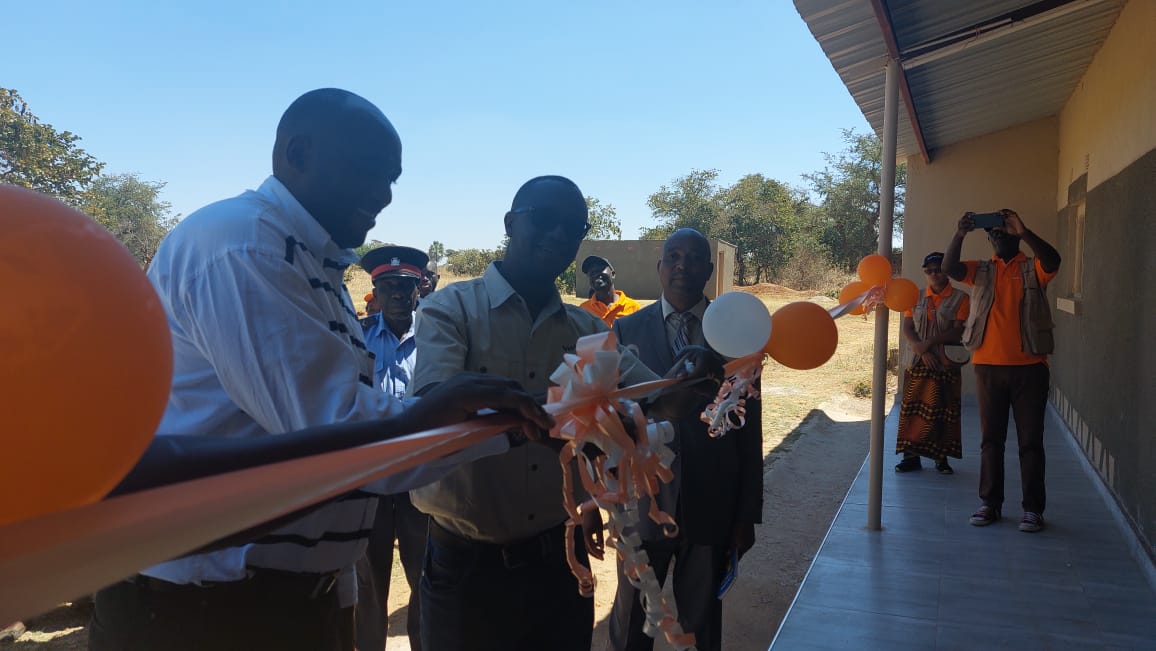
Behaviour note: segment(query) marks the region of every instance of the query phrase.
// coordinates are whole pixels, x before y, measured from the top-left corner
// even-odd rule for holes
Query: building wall
[[[1156,354],[1156,252],[1156,38],[1156,0],[1132,0],[1122,11],[1112,31],[1059,115],[937,150],[930,166],[917,157],[908,158],[909,181],[905,219],[904,250],[909,261],[946,247],[959,216],[966,210],[989,211],[1004,207],[1016,209],[1033,230],[1057,247],[1065,261],[1048,291],[1056,324],[1056,350],[1051,359],[1053,404],[1133,524],[1143,544],[1151,552],[1156,536]],[[982,236],[973,235],[964,243],[964,258],[988,257],[991,249]],[[903,274],[922,285],[920,270],[910,263]],[[965,392],[974,392],[972,373],[964,372]]]
[[[658,299],[662,292],[657,273],[657,265],[660,258],[663,244],[663,240],[586,240],[581,243],[576,259],[579,265],[588,255],[598,255],[608,259],[615,270],[615,287],[633,298],[644,300]],[[716,239],[710,239],[711,252],[715,263],[715,271],[707,285],[705,293],[710,298],[731,290],[733,285],[735,248],[732,244]],[[577,297],[589,296],[589,281],[579,268],[576,274],[575,291]]]
[[[1117,23],[1058,117],[1059,148],[1057,190],[1053,199],[1058,222],[1058,248],[1065,259],[1052,293],[1058,348],[1052,362],[1053,402],[1150,550],[1156,538],[1156,309],[1156,236],[1156,41],[1156,1],[1132,0],[1122,11]],[[1082,238],[1077,223],[1079,212],[1084,214]]]
[[[1059,115],[1059,174],[1057,179],[1056,208],[1063,209],[1067,204],[1069,186],[1084,173],[1088,173],[1088,188],[1094,188],[1123,171],[1152,149],[1156,139],[1156,76],[1152,73],[1156,62],[1156,3],[1151,0],[1132,0],[1122,10],[1113,29]]]
[[[924,288],[926,280],[918,263],[927,252],[945,250],[955,231],[957,222],[964,212],[992,212],[1004,208],[1016,209],[1028,227],[1054,243],[1057,223],[1054,204],[1057,151],[1057,119],[1046,118],[936,150],[931,165],[918,156],[909,157],[903,244],[906,263],[902,274]],[[992,253],[991,245],[980,231],[965,238],[962,254],[963,259],[988,259]],[[964,370],[964,393],[974,393],[974,378],[969,368]]]

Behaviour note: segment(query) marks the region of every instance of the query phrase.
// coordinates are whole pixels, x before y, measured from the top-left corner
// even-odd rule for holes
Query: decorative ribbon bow
[[[647,516],[662,527],[665,536],[677,536],[678,528],[673,518],[657,506],[659,482],[669,482],[674,477],[670,467],[675,455],[667,446],[675,433],[669,422],[648,424],[639,405],[634,400],[677,381],[663,380],[617,389],[620,354],[613,333],[600,333],[578,339],[575,353],[565,355],[562,363],[550,378],[557,386],[550,388],[547,410],[556,416],[557,424],[550,436],[569,441],[560,454],[563,477],[563,504],[570,516],[567,522],[566,558],[584,596],[594,596],[595,581],[590,569],[577,560],[573,530],[582,521],[573,494],[572,460],[577,459],[579,478],[594,504],[610,513],[608,543],[617,551],[625,576],[638,589],[647,620],[644,630],[653,637],[661,630],[671,645],[680,650],[694,648],[694,634],[681,631],[671,580],[664,589],[655,575],[638,534],[631,530],[640,522],[639,499],[644,495],[651,498]],[[632,424],[638,440],[629,437],[623,419]],[[592,457],[585,452],[590,444],[600,452]]]

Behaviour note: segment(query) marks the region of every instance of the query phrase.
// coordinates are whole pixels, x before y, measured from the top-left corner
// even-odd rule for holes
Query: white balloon
[[[763,349],[771,335],[772,322],[770,312],[762,301],[750,294],[742,292],[729,292],[719,296],[707,306],[702,323],[704,336],[711,347],[724,357],[733,358],[745,357]]]

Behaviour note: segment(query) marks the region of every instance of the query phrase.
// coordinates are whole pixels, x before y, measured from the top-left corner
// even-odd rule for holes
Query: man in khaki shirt
[[[414,505],[432,516],[421,589],[422,635],[424,647],[441,651],[460,649],[589,650],[593,624],[593,599],[582,597],[564,557],[566,511],[562,507],[562,474],[556,453],[542,446],[525,445],[511,449],[508,453],[461,466],[443,479],[412,493]],[[480,279],[450,285],[421,301],[416,330],[419,353],[412,390],[416,395],[464,371],[506,376],[519,382],[532,393],[546,392],[551,374],[581,336],[608,330],[597,316],[562,302],[553,281],[572,261],[589,227],[584,195],[573,182],[560,176],[534,178],[519,189],[504,222],[509,241],[504,260],[491,264]],[[585,561],[587,549],[600,557],[602,520],[597,509],[590,509],[583,517],[585,543],[575,542],[579,558]],[[658,378],[629,351],[624,351],[620,366],[620,384],[629,385]]]

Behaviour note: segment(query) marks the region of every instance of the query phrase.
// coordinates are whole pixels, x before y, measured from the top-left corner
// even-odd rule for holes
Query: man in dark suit
[[[717,439],[709,437],[706,424],[694,417],[676,421],[674,480],[660,486],[659,507],[674,516],[679,525],[679,536],[668,539],[648,517],[637,526],[652,565],[660,580],[672,580],[682,629],[695,633],[698,650],[721,649],[721,601],[717,594],[733,550],[742,556],[754,544],[754,525],[762,520],[762,445],[761,402],[751,401],[747,406],[745,426]],[[636,313],[616,320],[612,328],[621,344],[636,347],[641,361],[656,372],[669,368],[685,345],[705,345],[701,324],[707,301],[703,291],[714,270],[708,239],[694,229],[678,229],[665,242],[657,268],[663,290],[660,300]],[[637,591],[623,575],[620,561],[618,587],[610,619],[609,647],[615,651],[650,651],[654,641],[642,632],[645,617]],[[672,578],[666,578],[673,558],[675,565]],[[639,505],[643,514],[649,504]]]

